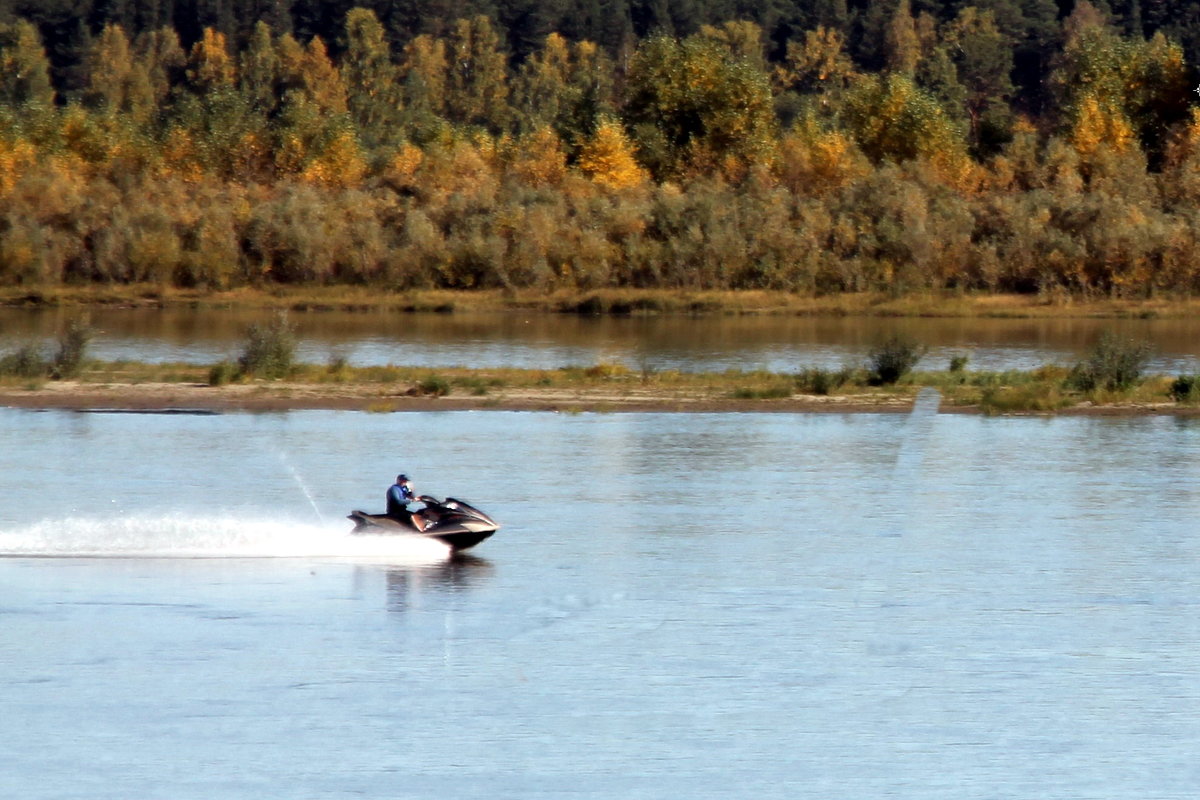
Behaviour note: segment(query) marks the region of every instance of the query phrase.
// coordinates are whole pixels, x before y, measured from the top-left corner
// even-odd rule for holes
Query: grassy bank
[[[483,290],[470,291],[418,290],[392,293],[366,287],[349,286],[201,291],[141,284],[104,286],[0,287],[0,306],[34,308],[127,307],[320,311],[389,311],[415,313],[492,312],[506,311],[628,315],[672,314],[930,317],[959,318],[1182,318],[1200,314],[1200,299],[1178,298],[1139,300],[1101,298],[1088,300],[1062,296],[942,292],[925,292],[896,297],[883,293],[849,293],[818,296],[762,291],[706,291],[618,289],[550,292]]]
[[[1191,385],[1180,395],[1177,376],[1147,376],[1128,389],[1073,389],[1071,368],[1047,367],[1032,371],[991,372],[956,370],[911,372],[896,384],[876,385],[868,369],[831,371],[811,369],[793,373],[730,370],[721,372],[638,371],[615,363],[548,369],[484,369],[389,366],[353,367],[342,363],[294,365],[283,379],[265,380],[220,373],[221,365],[88,361],[72,381],[8,375],[0,378],[0,405],[85,408],[94,406],[140,408],[181,406],[230,409],[349,408],[384,412],[410,409],[449,408],[573,410],[756,411],[905,411],[922,387],[935,387],[943,396],[943,409],[991,414],[1030,413],[1200,413],[1200,386]]]

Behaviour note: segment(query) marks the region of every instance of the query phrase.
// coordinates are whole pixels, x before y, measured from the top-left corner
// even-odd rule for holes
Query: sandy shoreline
[[[65,410],[103,412],[189,413],[278,412],[297,410],[342,410],[384,413],[412,411],[467,411],[472,410],[570,412],[880,413],[909,413],[913,397],[865,395],[829,396],[797,395],[789,398],[745,399],[646,390],[618,393],[610,389],[573,388],[501,391],[482,396],[456,395],[433,397],[381,390],[378,386],[289,383],[285,382],[234,384],[217,387],[195,383],[88,384],[71,381],[53,381],[34,388],[0,387],[0,407],[40,410]],[[1144,416],[1148,415],[1200,416],[1200,407],[1167,403],[1094,405],[1087,402],[1055,412],[1023,412],[1018,415]],[[940,413],[982,413],[977,406],[955,406],[942,403]]]

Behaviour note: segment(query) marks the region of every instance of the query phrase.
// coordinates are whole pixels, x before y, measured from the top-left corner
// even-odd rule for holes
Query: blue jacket
[[[394,515],[406,512],[408,504],[416,500],[410,489],[406,486],[398,484],[393,484],[388,490],[386,495],[387,501],[387,508],[386,513],[389,515]]]

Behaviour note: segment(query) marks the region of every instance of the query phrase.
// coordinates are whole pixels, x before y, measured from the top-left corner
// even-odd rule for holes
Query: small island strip
[[[1200,405],[1189,395],[1179,396],[1178,378],[1152,375],[1128,391],[1064,389],[1069,369],[1046,367],[1026,373],[912,372],[895,384],[872,386],[865,371],[805,370],[795,374],[729,371],[720,373],[641,372],[610,364],[547,370],[390,367],[296,366],[288,378],[223,380],[218,368],[196,365],[91,364],[72,379],[0,379],[0,407],[86,411],[180,413],[265,412],[316,409],[378,412],[495,410],[559,412],[673,412],[908,413],[919,390],[930,386],[942,394],[941,413],[1137,415],[1145,414],[1200,415]]]

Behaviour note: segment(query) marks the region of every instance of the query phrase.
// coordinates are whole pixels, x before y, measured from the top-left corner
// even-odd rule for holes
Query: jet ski
[[[426,507],[416,512],[405,511],[403,515],[373,514],[358,510],[352,511],[347,517],[356,523],[351,533],[361,535],[413,535],[436,539],[446,544],[455,552],[468,549],[489,538],[501,526],[489,516],[464,501],[448,497],[442,502],[430,496],[419,496],[418,500]]]

